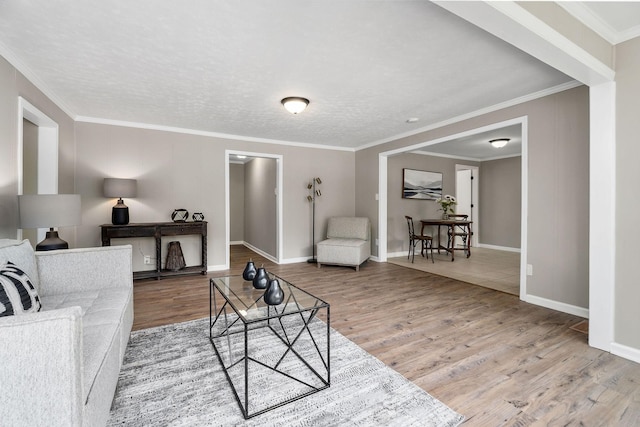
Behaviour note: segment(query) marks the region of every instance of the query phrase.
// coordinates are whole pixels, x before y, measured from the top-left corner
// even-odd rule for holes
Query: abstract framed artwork
[[[408,199],[427,200],[436,200],[442,196],[442,181],[443,177],[442,173],[425,171],[403,168],[403,185],[402,198]]]

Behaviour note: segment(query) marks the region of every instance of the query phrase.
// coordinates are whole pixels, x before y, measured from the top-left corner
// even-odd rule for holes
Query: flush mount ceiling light
[[[309,103],[308,99],[300,97],[289,97],[282,99],[281,103],[284,107],[288,111],[293,114],[298,114],[305,110]]]
[[[507,145],[507,143],[511,140],[508,138],[500,138],[498,139],[494,139],[489,141],[489,142],[493,147],[497,148],[501,148]]]

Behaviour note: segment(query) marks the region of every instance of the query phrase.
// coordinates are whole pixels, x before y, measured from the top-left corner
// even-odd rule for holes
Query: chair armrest
[[[112,246],[36,252],[36,259],[40,281],[39,292],[43,295],[65,293],[118,287],[133,288],[132,253],[131,245]]]
[[[0,318],[0,385],[0,420],[2,425],[25,425],[70,426],[81,425],[83,408],[82,395],[82,327],[81,311],[78,306],[62,309]]]

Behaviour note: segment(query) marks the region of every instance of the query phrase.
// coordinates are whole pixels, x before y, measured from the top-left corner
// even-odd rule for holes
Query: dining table
[[[421,235],[425,235],[424,231],[426,227],[437,227],[437,249],[440,254],[440,250],[444,250],[451,254],[451,261],[455,261],[455,250],[464,250],[468,259],[471,255],[470,246],[471,248],[472,225],[473,221],[469,220],[436,218],[431,218],[427,219],[421,219]],[[467,233],[467,237],[465,246],[461,248],[456,248],[455,245],[454,238],[447,238],[447,245],[443,246],[441,243],[441,227],[447,227],[447,235],[454,236],[455,227],[460,227]]]

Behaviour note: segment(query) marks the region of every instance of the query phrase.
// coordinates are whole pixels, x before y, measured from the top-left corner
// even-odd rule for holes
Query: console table
[[[145,223],[135,223],[124,225],[119,225],[105,224],[101,225],[102,246],[111,246],[111,239],[120,238],[134,238],[153,237],[155,240],[156,262],[156,269],[147,271],[133,271],[133,279],[154,278],[159,279],[163,277],[190,274],[201,274],[205,275],[207,272],[207,221],[199,222],[185,222],[181,223],[173,222]],[[201,264],[197,266],[189,266],[177,271],[162,269],[161,250],[161,238],[164,236],[178,236],[181,235],[201,235]]]

